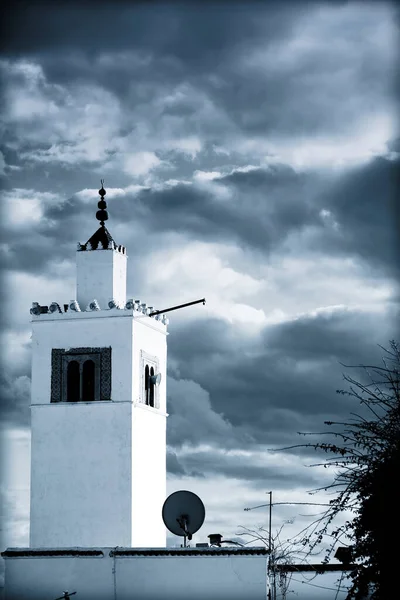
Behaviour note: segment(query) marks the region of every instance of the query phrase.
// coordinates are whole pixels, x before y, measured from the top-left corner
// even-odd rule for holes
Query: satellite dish
[[[162,510],[162,516],[164,523],[171,533],[184,537],[184,544],[186,547],[186,536],[190,541],[194,533],[198,531],[204,522],[205,514],[205,510],[204,505],[200,498],[195,494],[189,491],[183,490],[171,494],[165,501]]]
[[[157,386],[160,385],[161,379],[161,373],[156,373],[158,374],[152,375],[149,378],[152,384]]]

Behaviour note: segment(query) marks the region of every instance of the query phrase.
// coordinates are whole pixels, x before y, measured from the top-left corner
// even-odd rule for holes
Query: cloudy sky
[[[115,240],[128,248],[128,295],[160,308],[205,297],[208,303],[172,313],[169,327],[168,430],[168,492],[187,488],[202,496],[208,517],[195,542],[218,530],[227,538],[240,533],[240,527],[267,526],[263,509],[244,513],[243,508],[264,503],[272,489],[276,502],[311,500],[306,491],[321,486],[332,477],[323,469],[307,467],[315,458],[298,451],[270,453],[270,449],[301,442],[297,431],[322,431],[324,420],[342,418],[358,407],[334,391],[343,386],[341,364],[378,363],[381,345],[398,336],[396,323],[399,312],[399,218],[394,199],[400,148],[396,119],[398,92],[396,73],[398,17],[394,4],[382,2],[211,3],[98,3],[94,5],[18,3],[19,9],[6,14],[1,59],[1,147],[2,219],[1,246],[3,278],[1,407],[5,462],[3,480],[5,545],[28,545],[30,342],[30,302],[68,302],[74,295],[76,241],[85,242],[96,229],[95,213],[100,179],[104,177],[110,218],[107,224]],[[296,534],[311,518],[314,508],[282,505],[274,507],[275,530],[286,521],[284,538]]]

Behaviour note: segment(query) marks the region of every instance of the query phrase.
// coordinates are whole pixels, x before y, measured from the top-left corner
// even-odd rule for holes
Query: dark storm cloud
[[[396,179],[400,161],[378,158],[342,177],[326,180],[312,173],[298,173],[285,165],[234,173],[213,180],[218,185],[222,185],[229,196],[221,200],[212,187],[180,184],[161,188],[149,187],[138,192],[109,200],[110,218],[108,226],[112,234],[118,224],[130,224],[129,238],[117,241],[135,250],[136,258],[151,247],[154,236],[176,232],[188,237],[207,241],[233,243],[257,252],[259,256],[280,252],[289,235],[313,228],[312,238],[304,237],[304,248],[312,249],[323,255],[354,257],[378,272],[385,272],[392,277],[398,277],[399,244],[400,240],[399,212],[396,208]],[[48,266],[48,261],[70,258],[77,241],[85,242],[95,230],[97,222],[94,218],[96,200],[83,204],[77,195],[45,204],[42,221],[27,230],[25,224],[21,229],[3,230],[1,239],[10,247],[3,260],[6,268],[24,271],[43,272]],[[329,219],[337,225],[331,226],[321,215],[322,210],[329,212]]]
[[[52,269],[52,263],[62,260],[73,260],[77,242],[85,243],[97,229],[100,225],[95,218],[98,198],[94,193],[93,202],[84,203],[76,194],[66,198],[55,198],[43,206],[43,216],[39,222],[31,225],[23,223],[10,229],[5,226],[1,228],[2,242],[9,248],[4,253],[2,262],[5,269],[40,274],[44,274]],[[132,224],[131,235],[135,243],[130,247],[141,248],[146,252],[146,245],[141,242],[140,228],[132,213],[132,204],[121,211],[121,218],[111,200],[110,229],[113,234],[113,224],[124,222],[125,210]],[[115,240],[129,247],[129,240]]]
[[[154,92],[187,80],[195,92],[202,91],[229,115],[229,120],[256,137],[276,128],[283,132],[338,126],[327,101],[333,99],[340,107],[343,90],[333,75],[344,59],[334,44],[319,54],[312,50],[289,63],[284,74],[277,68],[264,68],[263,62],[246,62],[256,50],[270,49],[290,38],[299,12],[290,7],[243,4],[234,9],[228,4],[215,5],[207,11],[200,5],[189,10],[178,5],[148,6],[102,5],[98,8],[66,5],[51,11],[48,5],[29,4],[8,16],[7,54],[11,57],[23,56],[40,61],[50,82],[96,82],[115,91],[120,101],[144,106]],[[325,180],[314,173],[301,174],[284,165],[221,176],[213,182],[227,190],[230,198],[221,200],[211,188],[179,184],[170,188],[152,187],[114,201],[108,226],[113,234],[113,224],[126,223],[132,224],[131,238],[117,241],[135,249],[137,263],[160,233],[178,232],[190,238],[222,243],[234,243],[258,252],[262,259],[272,252],[278,253],[290,234],[314,228],[313,242],[316,251],[334,256],[354,256],[393,275],[398,267],[395,212],[393,208],[394,177],[399,163],[378,159],[344,176]],[[212,338],[188,325],[187,334],[180,335],[181,348],[188,350],[181,370],[187,379],[195,378],[206,389],[210,389],[213,407],[227,414],[234,425],[247,421],[251,427],[262,414],[266,399],[273,406],[295,411],[299,405],[308,416],[326,404],[327,397],[316,399],[318,386],[322,386],[329,361],[357,357],[356,332],[353,338],[344,329],[332,330],[326,321],[320,326],[313,321],[276,327],[270,347],[262,349],[260,357],[235,359],[225,347],[243,347],[245,343],[223,325],[215,325]],[[29,230],[3,232],[2,240],[11,248],[5,258],[8,269],[45,273],[51,260],[69,259],[77,241],[86,241],[96,228],[96,221],[88,228],[87,214],[93,210],[73,196],[65,201],[45,207],[43,221]],[[365,53],[355,50],[356,62],[349,53],[358,95],[367,90],[374,73],[376,88],[381,87],[384,68],[379,75],[379,56],[373,57],[369,46]],[[163,105],[160,114],[184,116],[185,124],[210,133],[216,124],[210,122],[198,127],[196,97]],[[192,334],[205,355],[226,357],[224,367],[230,375],[224,382],[212,366],[201,372],[202,359],[191,361],[195,353]],[[267,426],[278,431],[287,429],[292,414],[273,413]],[[287,374],[302,354],[316,364],[313,372]],[[339,228],[329,228],[320,215],[321,208],[330,211]],[[345,32],[353,40],[351,23]],[[316,102],[307,102],[312,92]]]
[[[295,465],[285,464],[284,468],[278,469],[276,464],[269,465],[267,454],[261,464],[254,464],[256,459],[253,454],[218,452],[212,449],[202,450],[197,448],[192,451],[178,457],[175,452],[169,452],[167,456],[167,463],[168,471],[174,475],[192,475],[207,477],[215,475],[226,477],[230,479],[240,480],[247,483],[251,483],[253,487],[264,487],[266,483],[275,489],[285,489],[303,486],[314,487],[319,483],[320,479],[317,473],[310,469],[304,472]],[[225,440],[221,440],[220,447],[224,446]]]
[[[304,228],[313,227],[314,233],[309,243],[304,237],[305,244],[323,254],[334,256],[353,256],[392,276],[398,277],[398,261],[400,254],[400,235],[399,212],[396,208],[396,186],[400,161],[377,158],[367,164],[352,171],[342,177],[325,179],[313,173],[297,173],[286,165],[235,173],[213,180],[228,188],[230,195],[229,201],[220,201],[211,189],[198,189],[180,183],[171,189],[155,190],[150,188],[139,193],[135,199],[121,201],[118,217],[128,219],[132,204],[137,207],[139,217],[154,229],[179,231],[201,239],[234,242],[267,254],[278,250],[292,232],[300,232]],[[338,227],[331,226],[324,221],[321,211],[328,211]]]
[[[111,200],[109,228],[112,234],[113,223],[132,223],[132,240],[124,240],[124,246],[139,248],[137,236],[139,224],[151,233],[174,231],[204,240],[235,242],[252,247],[267,253],[280,244],[290,232],[305,225],[323,223],[305,193],[307,181],[304,176],[296,174],[290,167],[280,166],[268,170],[260,169],[245,173],[236,173],[218,180],[230,190],[232,197],[228,202],[219,202],[210,190],[182,184],[162,189],[147,188],[134,195],[128,194],[124,197]],[[58,259],[71,256],[71,250],[79,239],[85,241],[92,235],[87,226],[90,210],[94,213],[96,200],[86,204],[74,196],[45,205],[42,222],[27,231],[4,230],[2,239],[11,248],[5,259],[5,265],[12,269],[42,272],[49,258]],[[97,223],[93,218],[93,229]]]
[[[322,31],[304,29],[320,6],[315,3],[230,3],[226,2],[204,5],[193,2],[189,6],[178,3],[158,3],[156,8],[142,3],[130,8],[126,3],[100,4],[94,11],[91,5],[59,4],[56,9],[45,4],[29,3],[21,10],[12,12],[6,25],[5,54],[14,58],[22,55],[39,61],[49,81],[64,84],[75,82],[95,82],[115,92],[121,102],[132,108],[149,103],[149,112],[154,111],[151,101],[182,82],[189,83],[195,91],[191,98],[163,108],[161,114],[186,118],[187,130],[207,132],[208,136],[217,138],[229,129],[238,128],[257,139],[273,134],[293,136],[298,133],[334,132],[358,115],[357,103],[362,104],[367,96],[372,102],[383,89],[389,96],[393,67],[371,34],[372,17],[355,25],[350,8],[346,20],[346,6],[336,6],[330,27],[322,18]],[[229,117],[221,130],[219,120],[197,123],[198,104],[196,92],[202,92]],[[283,48],[294,39],[300,40],[300,46],[295,45],[290,60],[279,61]],[[342,97],[344,88],[355,98],[350,112]]]
[[[2,347],[4,353],[1,357],[4,363],[0,373],[0,422],[26,427],[30,424],[31,355],[32,349],[32,341],[22,342],[18,345],[18,351],[16,352],[15,343],[13,337],[20,333],[26,333],[19,328],[10,326],[9,317],[6,316],[2,333],[3,338]]]
[[[44,274],[49,266],[49,255],[55,261],[64,259],[66,255],[70,255],[69,248],[60,244],[54,247],[54,241],[47,236],[37,232],[29,238],[31,239],[25,239],[15,242],[13,236],[3,235],[3,241],[10,246],[10,251],[6,252],[2,261],[3,267],[10,270]]]
[[[175,452],[171,449],[167,447],[167,458],[166,456],[167,471],[169,474],[178,475],[185,475],[186,471],[179,461],[177,456]]]
[[[339,362],[351,365],[379,363],[381,354],[377,344],[385,344],[391,336],[396,337],[398,332],[390,328],[390,319],[386,322],[382,316],[343,310],[328,314],[322,314],[264,328],[263,343],[258,346],[254,340],[248,340],[248,346],[244,349],[244,341],[239,345],[235,344],[231,326],[221,321],[216,325],[215,321],[195,323],[175,331],[170,340],[169,353],[178,362],[182,379],[193,379],[209,392],[212,409],[218,413],[222,413],[233,427],[249,433],[253,439],[272,445],[298,443],[296,431],[321,431],[325,419],[349,416],[350,412],[359,409],[358,404],[334,392],[346,386],[341,377],[346,370]],[[190,439],[190,431],[182,431],[182,441]],[[174,416],[174,398],[171,394],[169,405]],[[351,375],[361,375],[357,370]],[[393,324],[396,315],[391,315]]]
[[[400,239],[400,212],[398,208],[397,196],[400,168],[400,159],[389,160],[382,157],[378,157],[365,164],[353,169],[339,178],[326,181],[323,189],[316,175],[308,174],[296,174],[292,169],[283,167],[272,171],[256,170],[245,173],[237,172],[221,180],[234,186],[235,195],[243,194],[243,198],[259,196],[259,202],[254,202],[251,213],[265,216],[266,226],[269,225],[268,234],[263,238],[268,240],[274,237],[281,242],[292,229],[299,229],[303,226],[317,225],[319,235],[315,237],[315,249],[330,254],[362,257],[365,262],[383,269],[387,269],[389,275],[399,277]],[[338,227],[322,227],[321,210],[328,210]],[[257,234],[253,239],[253,243],[257,243]]]
[[[76,246],[76,232],[80,231],[80,215],[83,210],[81,204],[74,198],[58,202],[56,199],[53,204],[44,208],[44,214],[40,222],[29,226],[25,223],[13,228],[2,227],[1,234],[3,244],[7,245],[8,249],[5,253],[2,261],[3,267],[9,270],[22,271],[40,274],[44,273],[49,265],[49,260],[60,260],[74,256],[71,252]]]
[[[297,55],[294,48],[290,67],[279,68],[279,62],[275,65],[271,57],[269,45],[261,47],[257,65],[246,64],[241,67],[234,64],[225,65],[225,69],[217,70],[222,82],[217,85],[207,81],[202,83],[210,98],[216,105],[223,107],[224,111],[236,125],[254,139],[265,140],[265,136],[281,136],[290,138],[307,133],[312,136],[318,131],[334,135],[343,128],[343,123],[351,123],[348,106],[343,101],[343,87],[352,93],[354,103],[362,104],[366,97],[374,98],[377,90],[384,90],[388,96],[393,95],[390,84],[395,73],[390,73],[391,66],[386,64],[382,69],[382,60],[373,46],[348,47],[347,54],[343,55],[336,44],[319,39],[319,44],[309,50],[305,57]],[[350,66],[346,73],[343,68],[343,63],[347,58]],[[355,107],[352,111],[355,120],[358,116]],[[268,58],[271,64],[269,69],[265,64]],[[252,49],[257,51],[257,44],[253,44]],[[279,58],[280,48],[277,52]],[[262,56],[264,50],[264,62]]]
[[[136,124],[144,119],[156,138],[164,133],[156,130],[162,117],[175,115],[188,133],[223,143],[225,133],[238,127],[254,139],[261,136],[265,142],[274,131],[284,135],[303,131],[325,133],[342,121],[342,89],[350,84],[357,90],[351,111],[358,115],[357,98],[370,97],[372,80],[376,90],[384,89],[382,78],[390,78],[374,46],[359,47],[363,36],[354,34],[351,17],[345,29],[347,40],[336,49],[335,43],[312,46],[306,51],[295,53],[283,70],[271,58],[276,52],[277,62],[285,39],[302,35],[296,28],[308,12],[313,13],[313,5],[300,8],[289,3],[287,8],[277,4],[217,4],[205,11],[203,6],[192,3],[190,8],[168,3],[158,5],[156,12],[152,6],[101,5],[95,12],[91,6],[60,5],[57,10],[49,10],[49,5],[26,5],[24,11],[13,12],[9,27],[8,51],[10,56],[22,55],[40,61],[50,82],[61,82],[67,86],[78,81],[88,85],[91,81],[113,91],[127,110],[120,131],[122,138],[135,130]],[[208,238],[231,235],[237,241],[268,250],[295,227],[320,222],[307,196],[316,194],[311,179],[295,175],[287,167],[281,175],[263,171],[235,174],[221,178],[220,183],[234,190],[238,198],[230,202],[228,209],[214,201],[211,194],[178,185],[172,190],[142,192],[136,200],[149,210],[158,210],[160,218],[153,222],[153,227],[177,229]],[[154,99],[163,98],[181,82],[191,85],[190,93],[159,107],[154,105]],[[203,96],[213,102],[227,119],[199,114]],[[348,21],[340,19],[331,26],[339,41],[340,25]],[[253,51],[262,52],[257,63],[248,63]],[[344,62],[351,65],[350,74],[343,67]],[[34,15],[35,28],[27,27]],[[332,247],[339,247],[340,241],[333,240]],[[349,190],[339,190],[343,199]],[[328,205],[335,200],[326,196]],[[135,109],[140,109],[140,114],[135,118]],[[379,186],[379,172],[374,183]],[[262,58],[264,50],[268,66]],[[354,49],[348,39],[357,44]]]
[[[28,374],[22,375],[15,377],[15,374],[10,374],[3,371],[0,377],[0,418],[1,422],[25,427],[30,425],[30,393],[31,383]]]
[[[2,44],[9,53],[37,53],[53,51],[55,47],[61,54],[77,48],[93,53],[98,53],[106,49],[115,51],[133,48],[154,54],[190,62],[196,68],[216,63],[235,46],[245,43],[248,38],[265,38],[276,39],[287,30],[296,14],[292,7],[285,8],[278,3],[269,3],[268,12],[260,2],[232,3],[219,2],[208,5],[207,11],[202,3],[191,2],[189,6],[181,3],[159,2],[150,4],[139,2],[130,7],[124,2],[105,3],[99,2],[95,9],[91,3],[79,2],[59,3],[55,9],[53,3],[40,2],[15,2],[19,9],[5,14],[5,37]]]
[[[292,321],[283,323],[267,329],[264,334],[264,344],[266,349],[270,347],[281,354],[296,360],[319,360],[323,361],[333,359],[339,360],[345,363],[356,359],[358,363],[367,358],[371,350],[370,345],[362,344],[376,325],[377,318],[375,314],[361,313],[354,310],[343,308],[324,312],[314,315],[307,315]],[[359,326],[363,323],[363,327]]]
[[[390,160],[378,157],[366,165],[353,169],[329,189],[322,194],[322,202],[332,211],[332,215],[339,225],[337,231],[332,230],[325,235],[321,245],[327,251],[345,255],[357,255],[371,265],[388,270],[389,274],[399,277],[400,241],[400,212],[398,206],[398,191],[400,167],[400,159]]]
[[[271,251],[284,241],[289,233],[306,225],[322,225],[322,221],[312,203],[315,198],[317,186],[314,179],[296,173],[289,167],[283,165],[265,169],[255,169],[246,173],[237,173],[216,179],[215,182],[225,186],[230,194],[229,200],[219,200],[217,194],[211,189],[203,189],[183,184],[179,184],[169,189],[149,189],[141,191],[134,202],[138,208],[140,216],[155,228],[164,230],[168,229],[194,235],[202,239],[234,242],[267,252]],[[127,217],[128,200],[121,204]]]

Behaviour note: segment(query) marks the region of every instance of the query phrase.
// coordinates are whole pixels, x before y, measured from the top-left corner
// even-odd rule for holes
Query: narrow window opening
[[[149,391],[150,393],[149,386],[150,383],[149,378],[149,367],[147,364],[145,367],[145,404],[149,405]]]
[[[67,374],[67,402],[78,402],[80,399],[80,374],[79,363],[76,361],[71,361],[68,363]]]
[[[83,365],[82,376],[82,400],[85,402],[90,401],[94,401],[95,397],[95,365],[94,361],[90,360],[86,360]]]
[[[154,369],[152,366],[150,370],[149,385],[149,405],[153,407],[154,407],[154,386],[155,388],[154,381]]]

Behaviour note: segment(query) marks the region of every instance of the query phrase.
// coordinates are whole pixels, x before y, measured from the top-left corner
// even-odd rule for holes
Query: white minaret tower
[[[165,547],[166,537],[161,509],[166,497],[166,328],[167,320],[158,316],[150,317],[146,305],[126,298],[126,279],[127,257],[125,248],[116,244],[104,224],[108,218],[104,197],[106,193],[102,186],[96,217],[102,224],[85,245],[78,244],[77,259],[77,287],[75,299],[61,306],[54,302],[47,308],[34,303],[32,309],[32,384],[31,407],[32,429],[30,546],[35,548],[52,547],[85,547],[100,546]]]

